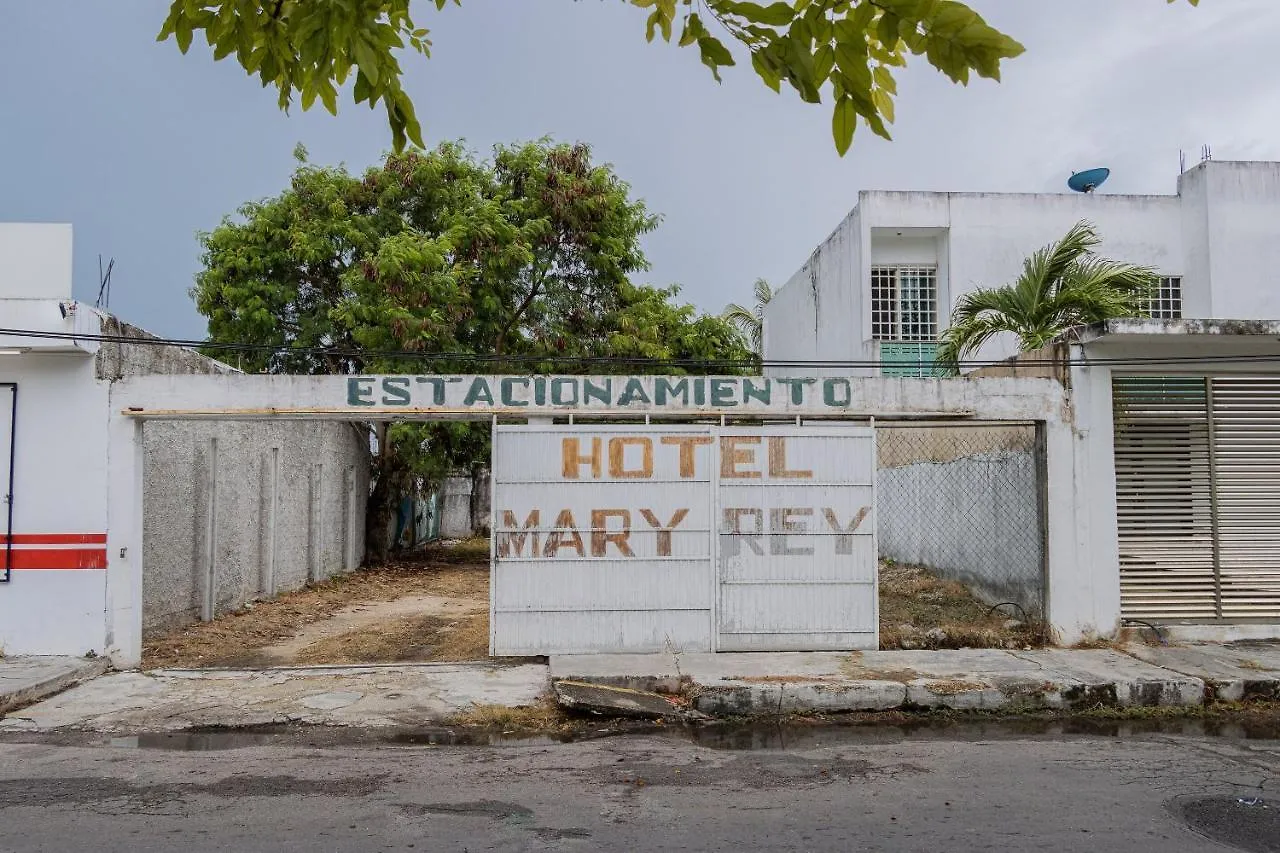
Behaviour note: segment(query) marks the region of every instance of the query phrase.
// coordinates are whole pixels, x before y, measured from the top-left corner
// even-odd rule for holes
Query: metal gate
[[[1280,377],[1256,376],[1114,377],[1115,453],[1122,615],[1129,618],[1200,621],[1274,621],[1280,617]]]
[[[0,582],[9,582],[11,578],[14,508],[13,504],[15,475],[15,448],[17,384],[13,383],[0,383],[0,499],[0,523],[4,524],[5,535],[0,548]]]
[[[493,475],[493,556],[491,582],[491,651],[498,655],[609,652],[875,648],[878,642],[874,500],[875,440],[870,428],[682,425],[496,426]]]
[[[718,429],[720,467],[717,480],[719,589],[718,646],[720,650],[876,649],[878,644],[878,604],[875,505],[875,434],[871,428],[850,428],[743,427]]]

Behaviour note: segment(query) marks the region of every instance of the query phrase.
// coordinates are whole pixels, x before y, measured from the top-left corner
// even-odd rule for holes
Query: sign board
[[[865,428],[670,426],[496,426],[493,456],[493,563],[491,593],[491,651],[497,655],[612,652],[875,648],[878,641],[874,499],[874,432]]]
[[[876,401],[863,401],[865,381],[842,377],[732,377],[625,375],[613,376],[575,376],[389,375],[347,377],[344,407],[355,413],[391,410],[464,414],[500,413],[530,416],[582,413],[603,413],[687,416],[700,413],[796,416],[846,415],[863,410],[874,414]]]

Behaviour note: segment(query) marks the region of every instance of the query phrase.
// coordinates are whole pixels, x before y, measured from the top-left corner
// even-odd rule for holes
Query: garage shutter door
[[[1118,377],[1114,378],[1116,488],[1123,615],[1130,618],[1202,621],[1280,618],[1280,379],[1265,377],[1180,377]]]

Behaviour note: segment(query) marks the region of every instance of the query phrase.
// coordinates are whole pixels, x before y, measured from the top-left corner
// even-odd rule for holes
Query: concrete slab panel
[[[1223,701],[1238,701],[1248,698],[1280,698],[1280,643],[1242,642],[1222,645],[1166,646],[1132,646],[1127,650],[1134,656],[1153,665],[1201,680],[1207,685],[1216,699]]]
[[[546,666],[533,664],[514,666],[426,664],[410,665],[294,668],[253,671],[184,671],[124,672],[102,677],[0,720],[0,731],[47,731],[65,729],[116,732],[163,732],[202,726],[236,726],[296,722],[320,725],[367,727],[407,726],[442,720],[478,705],[527,706],[542,700],[547,690]]]

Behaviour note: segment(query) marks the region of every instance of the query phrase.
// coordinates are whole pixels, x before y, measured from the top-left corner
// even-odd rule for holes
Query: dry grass
[[[449,724],[462,727],[500,730],[504,732],[527,731],[553,732],[572,728],[574,724],[554,700],[545,699],[533,705],[520,707],[510,707],[499,705],[476,705],[450,718]]]
[[[927,690],[936,695],[949,696],[977,690],[987,689],[990,685],[980,682],[953,679],[951,680],[937,680],[929,681],[924,685]]]
[[[306,647],[295,657],[298,664],[389,663],[416,661],[476,661],[488,658],[489,644],[488,613],[478,613],[456,618],[429,616],[402,617],[379,626],[376,630],[363,628],[320,640]]]
[[[880,649],[927,648],[1018,648],[1043,645],[1037,624],[1006,629],[1011,614],[1003,610],[988,615],[989,607],[976,599],[962,583],[939,578],[923,568],[885,562],[880,566]],[[927,636],[935,627],[946,633],[945,639]]]
[[[392,600],[416,594],[485,601],[488,596],[488,541],[473,540],[448,547],[433,547],[409,559],[389,565],[357,571],[247,606],[238,612],[222,616],[212,622],[191,625],[146,639],[143,652],[143,668],[180,667],[251,667],[265,664],[262,650],[295,636],[302,628],[320,621],[351,605]],[[386,631],[362,631],[361,642],[368,642],[383,657],[358,661],[385,660],[394,653],[378,637]],[[442,646],[433,647],[432,655],[442,654],[441,649],[459,643],[469,650],[477,629],[470,625]],[[410,627],[398,626],[403,642],[426,646]],[[398,660],[459,659],[455,658],[401,656]],[[484,651],[479,657],[487,657],[487,620],[486,616]],[[457,621],[475,621],[470,615]]]

